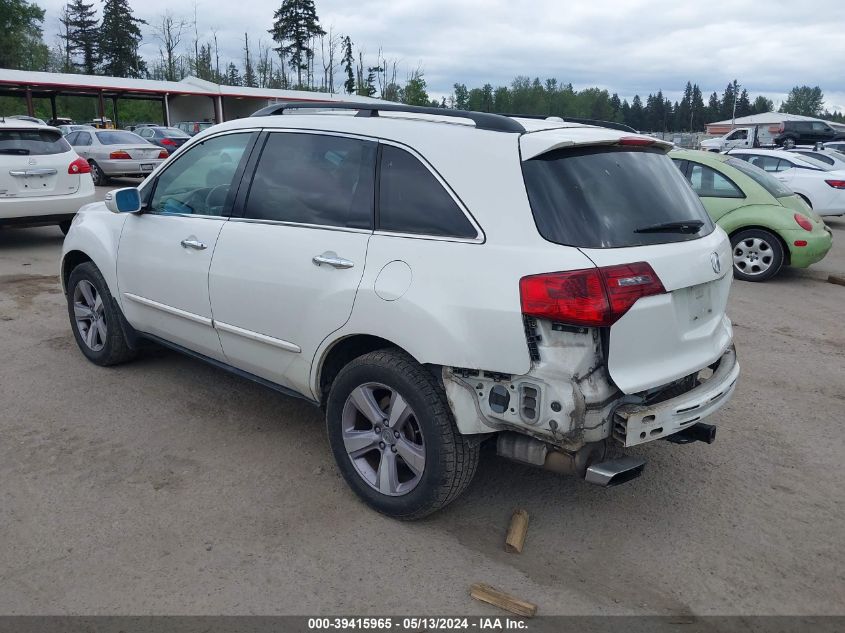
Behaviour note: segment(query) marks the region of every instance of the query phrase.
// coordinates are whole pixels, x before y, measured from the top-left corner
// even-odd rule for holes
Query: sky
[[[779,104],[793,85],[822,86],[828,109],[845,110],[845,16],[840,0],[814,0],[808,4],[790,0],[564,0],[314,0],[323,28],[350,35],[356,47],[364,50],[366,63],[373,63],[380,47],[386,59],[399,61],[400,79],[416,67],[423,70],[431,96],[449,96],[456,81],[471,87],[508,85],[517,74],[572,83],[576,89],[599,86],[626,98],[662,91],[676,101],[688,80],[700,85],[706,99],[714,90],[720,93],[735,77],[752,96],[763,94]],[[244,31],[256,44],[259,38],[270,41],[268,30],[281,0],[249,0],[245,3],[195,0],[201,41],[216,28],[222,57],[241,63]],[[166,11],[193,21],[194,0],[129,0],[137,16],[152,23]],[[58,19],[63,0],[33,0],[48,11],[44,24],[45,40],[52,42],[59,30]],[[150,26],[144,28],[143,56],[151,58],[159,54]]]

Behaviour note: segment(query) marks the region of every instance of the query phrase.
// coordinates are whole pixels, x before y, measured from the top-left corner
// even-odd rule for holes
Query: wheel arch
[[[784,252],[784,265],[788,266],[791,265],[791,251],[786,241],[780,233],[775,229],[761,225],[755,224],[751,224],[741,226],[735,229],[728,234],[732,242],[734,235],[747,230],[761,230],[773,235],[777,238]]]
[[[319,355],[314,364],[312,379],[313,391],[321,405],[324,405],[333,381],[344,366],[356,358],[376,350],[390,348],[401,350],[416,360],[413,355],[399,345],[387,339],[369,334],[357,333],[343,336],[331,342]]]
[[[94,262],[89,255],[81,250],[71,250],[64,254],[61,264],[61,280],[63,291],[67,294],[69,278],[73,270],[78,266],[86,262]]]

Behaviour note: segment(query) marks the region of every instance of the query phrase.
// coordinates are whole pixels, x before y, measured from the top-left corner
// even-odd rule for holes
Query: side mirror
[[[137,213],[141,211],[142,207],[139,189],[134,187],[128,187],[111,191],[106,194],[105,201],[106,207],[114,213]]]

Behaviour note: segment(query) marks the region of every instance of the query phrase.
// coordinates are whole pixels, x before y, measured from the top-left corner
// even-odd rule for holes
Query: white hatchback
[[[249,118],[218,125],[194,137],[139,187],[113,191],[105,202],[85,208],[65,241],[61,272],[72,330],[82,354],[99,366],[132,359],[144,339],[160,343],[324,408],[330,444],[339,469],[355,493],[377,510],[404,520],[423,516],[454,500],[472,480],[482,442],[494,442],[500,455],[609,486],[639,476],[645,461],[622,450],[654,440],[713,442],[716,428],[703,422],[731,398],[739,373],[726,306],[732,278],[731,245],[668,157],[669,143],[613,129],[554,121],[395,105],[333,104],[331,113],[280,103]]]
[[[0,225],[41,225],[58,224],[66,234],[72,220],[79,208],[95,200],[95,191],[88,163],[79,157],[56,128],[16,119],[0,119]]]

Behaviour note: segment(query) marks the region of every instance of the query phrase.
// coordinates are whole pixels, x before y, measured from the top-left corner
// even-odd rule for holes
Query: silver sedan
[[[65,138],[78,154],[89,162],[93,179],[96,185],[106,185],[109,178],[122,176],[141,177],[148,175],[168,156],[168,152],[131,132],[120,130],[103,130],[91,129],[72,132]]]

